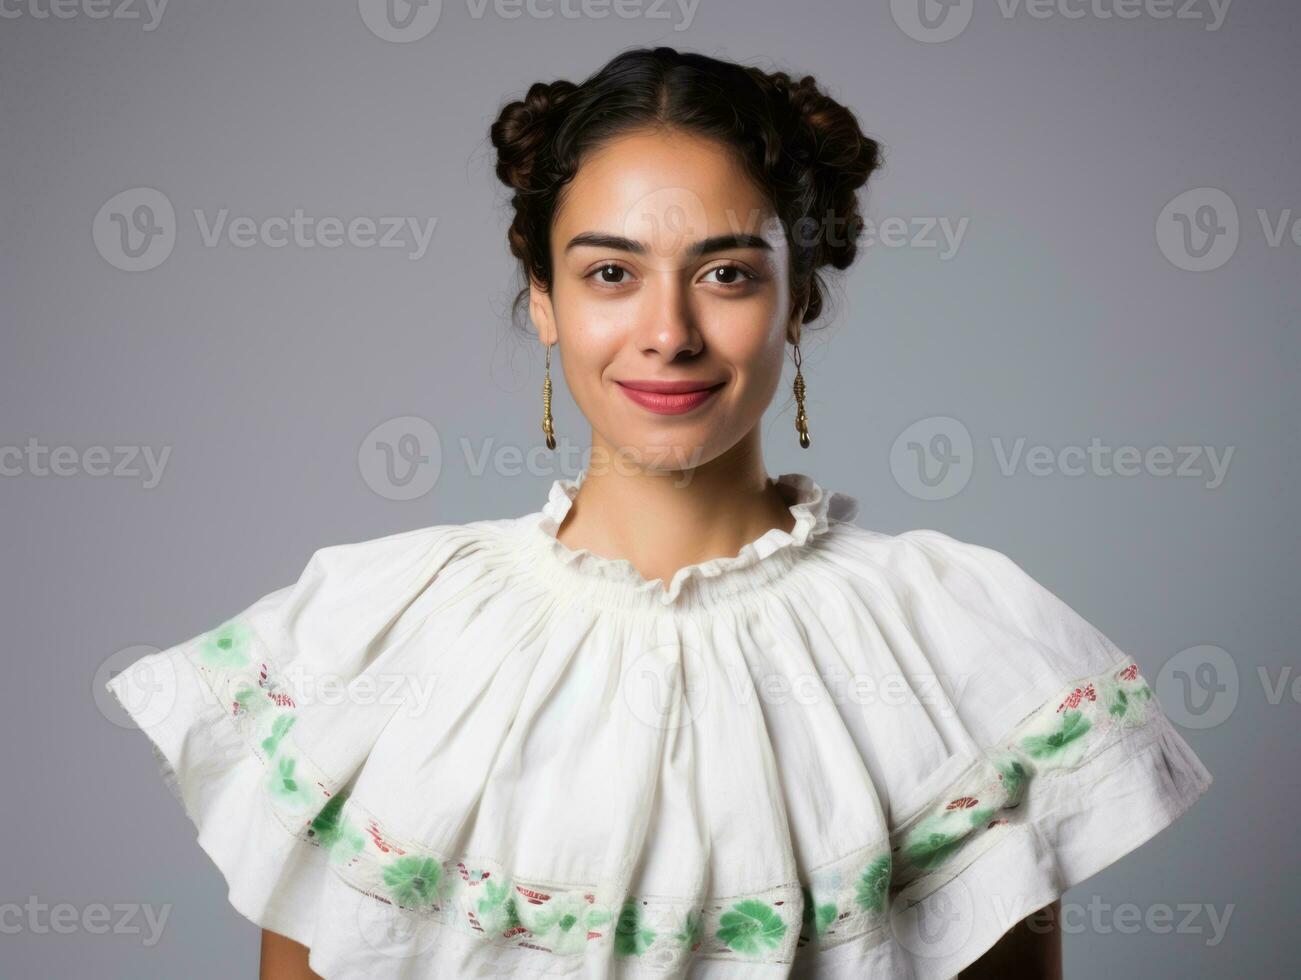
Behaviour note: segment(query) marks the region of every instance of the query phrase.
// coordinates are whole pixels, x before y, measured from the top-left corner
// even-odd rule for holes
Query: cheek
[[[706,339],[715,357],[733,365],[739,373],[756,378],[763,378],[781,372],[781,359],[785,344],[785,327],[769,308],[765,308],[761,316],[756,309],[746,310],[739,308],[745,304],[737,304],[737,308],[713,317],[706,328]]]
[[[627,334],[627,315],[612,309],[607,305],[591,301],[581,287],[562,280],[556,284],[553,291],[553,304],[559,341],[571,387],[585,383],[593,370],[599,371],[612,360]],[[570,376],[568,369],[574,370]]]

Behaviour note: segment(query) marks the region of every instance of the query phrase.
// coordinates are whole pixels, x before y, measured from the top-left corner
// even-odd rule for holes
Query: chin
[[[711,452],[707,442],[682,439],[680,433],[674,433],[674,439],[657,439],[650,435],[612,443],[616,448],[609,450],[608,465],[625,469],[636,468],[651,472],[677,472],[694,468],[711,459],[716,453]],[[593,466],[598,467],[599,457],[593,455]]]

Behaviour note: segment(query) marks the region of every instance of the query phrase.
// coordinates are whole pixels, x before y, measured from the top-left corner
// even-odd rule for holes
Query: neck
[[[789,531],[795,524],[786,501],[767,473],[755,439],[748,438],[723,455],[700,466],[675,469],[636,468],[623,462],[610,466],[597,461],[616,459],[613,449],[602,447],[594,434],[593,464],[587,469],[571,509],[556,538],[570,548],[585,548],[602,557],[628,560],[645,579],[669,581],[679,568],[719,557],[730,557],[774,527]]]

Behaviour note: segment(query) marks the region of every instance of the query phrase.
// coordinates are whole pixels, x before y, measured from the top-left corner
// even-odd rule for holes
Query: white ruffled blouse
[[[141,728],[243,917],[310,947],[310,966],[325,978],[487,977],[934,978],[955,976],[1018,922],[1170,825],[1210,785],[1211,776],[1167,718],[1134,661],[1004,554],[927,529],[891,535],[856,526],[857,501],[793,472],[777,478],[796,525],[767,531],[736,554],[683,567],[665,585],[643,578],[631,563],[564,546],[555,536],[585,475],[554,481],[544,507],[523,517],[441,525],[316,551],[297,583],[264,597],[211,632],[138,660],[107,684]]]

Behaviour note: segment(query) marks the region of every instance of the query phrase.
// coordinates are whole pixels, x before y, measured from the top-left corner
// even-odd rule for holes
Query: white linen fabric
[[[1132,659],[1001,552],[924,528],[891,536],[857,526],[858,502],[794,472],[776,478],[796,523],[790,532],[774,527],[735,554],[680,568],[667,585],[642,578],[631,563],[564,546],[555,536],[585,475],[554,481],[544,507],[523,517],[441,525],[316,551],[298,580],[201,636],[136,661],[107,685],[148,736],[165,778],[198,830],[198,841],[226,878],[233,907],[252,922],[309,946],[311,967],[325,978],[505,977],[948,978],[981,956],[1014,924],[1143,843],[1180,816],[1211,783],[1211,776],[1170,722]]]

